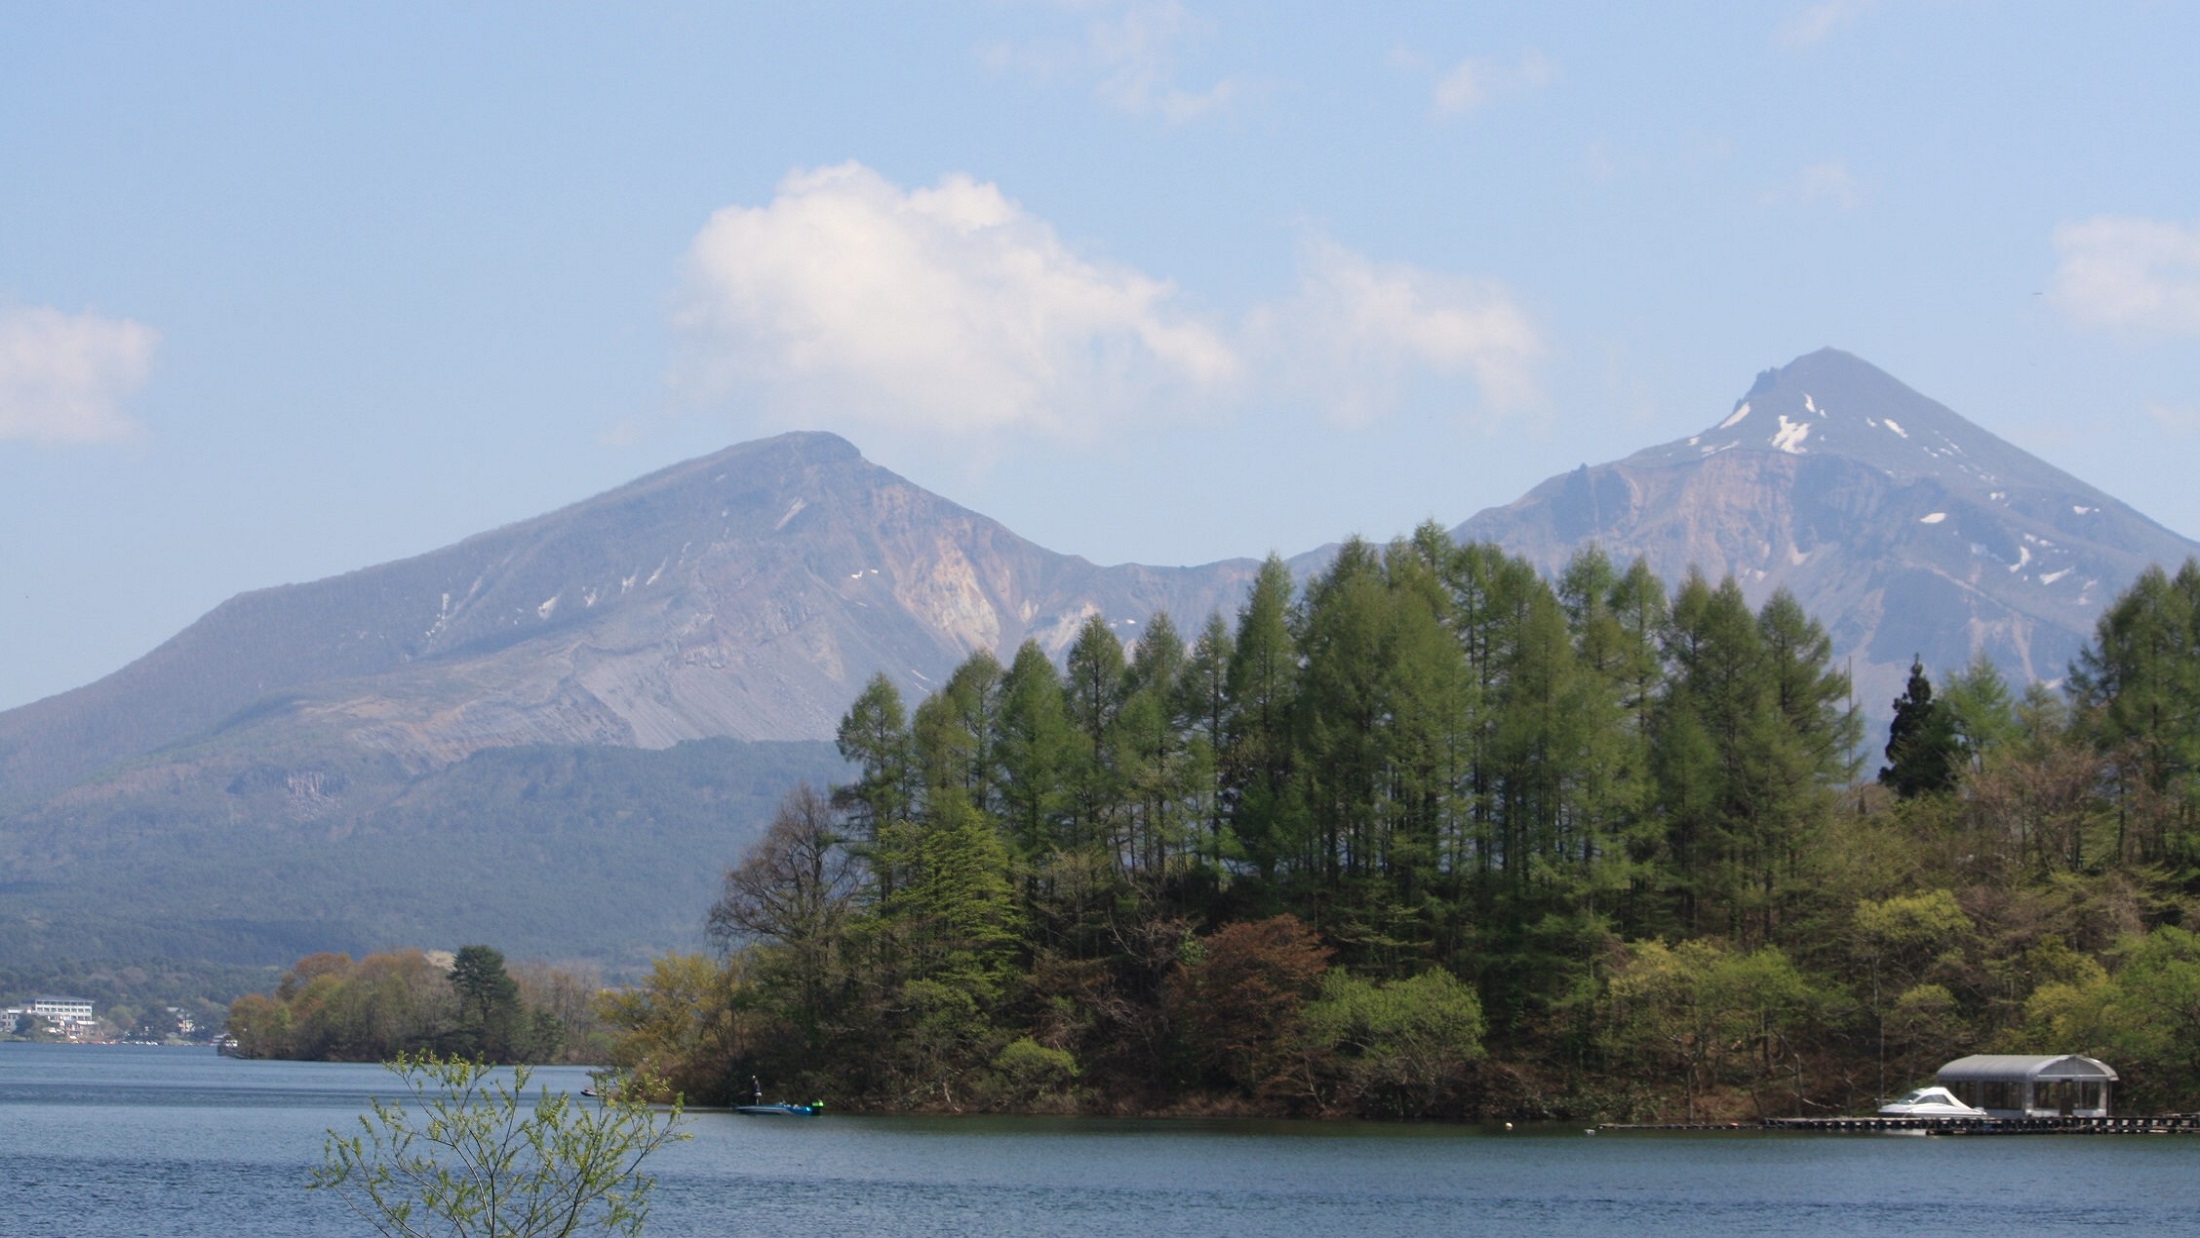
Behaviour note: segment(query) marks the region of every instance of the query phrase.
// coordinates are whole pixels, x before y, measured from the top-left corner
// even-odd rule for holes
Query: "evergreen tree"
[[[1072,830],[1078,847],[1102,847],[1120,855],[1124,841],[1117,836],[1121,815],[1121,780],[1112,748],[1117,719],[1124,701],[1126,664],[1121,644],[1103,617],[1095,613],[1084,622],[1068,653],[1064,702],[1076,742],[1065,778],[1071,794]]]
[[[971,654],[951,675],[946,685],[919,705],[911,729],[923,782],[930,794],[951,786],[959,789],[974,808],[982,812],[993,810],[997,775],[999,689],[1004,670],[990,651],[982,649]]]
[[[1665,830],[1654,809],[1657,793],[1652,747],[1658,702],[1664,694],[1666,667],[1661,645],[1669,619],[1669,598],[1664,584],[1638,556],[1610,590],[1609,612],[1620,634],[1611,673],[1618,682],[1623,725],[1612,735],[1619,749],[1620,770],[1614,792],[1621,799],[1627,887],[1620,906],[1622,925],[1631,936],[1649,936],[1660,917],[1661,864],[1666,845]]]
[[[1007,833],[1024,860],[1033,861],[1067,842],[1061,831],[1071,803],[1065,781],[1074,746],[1060,675],[1035,641],[1025,640],[1003,679],[1000,690],[997,761],[1002,781],[999,798]]]
[[[1308,583],[1300,646],[1303,658],[1294,724],[1303,803],[1315,828],[1298,838],[1294,861],[1301,875],[1334,884],[1341,874],[1364,875],[1373,854],[1384,763],[1382,725],[1388,713],[1385,697],[1389,601],[1376,551],[1356,537],[1342,546],[1328,569]]]
[[[1439,950],[1455,950],[1460,926],[1448,907],[1459,893],[1454,866],[1463,845],[1460,788],[1466,775],[1468,682],[1464,654],[1449,625],[1449,597],[1440,574],[1453,546],[1447,535],[1433,524],[1418,529],[1411,543],[1394,546],[1385,561],[1391,593],[1385,695],[1390,716],[1385,738],[1385,811],[1383,868],[1389,875],[1401,915],[1417,918],[1440,938]]]
[[[1008,858],[993,826],[952,788],[934,802],[917,838],[914,879],[889,908],[915,946],[920,975],[981,989],[990,1000],[1019,941],[1019,923],[1008,878]]]
[[[855,781],[834,788],[833,802],[847,814],[857,849],[870,866],[879,898],[892,895],[906,861],[901,845],[907,821],[917,811],[919,767],[900,692],[883,672],[874,675],[843,717],[837,731],[840,756],[858,769]]]
[[[458,950],[448,979],[458,998],[460,1015],[452,1051],[464,1057],[479,1057],[498,1062],[512,1061],[522,1032],[522,1010],[517,982],[508,975],[502,953],[487,945],[467,945]]]
[[[1170,616],[1164,610],[1149,617],[1124,676],[1124,704],[1116,722],[1116,762],[1129,798],[1128,845],[1130,865],[1158,883],[1166,874],[1172,858],[1181,855],[1190,841],[1184,818],[1196,788],[1192,758],[1186,742],[1187,723],[1177,712],[1179,682],[1187,652]]]
[[[1263,563],[1239,615],[1228,669],[1229,723],[1224,777],[1233,801],[1233,826],[1249,860],[1263,877],[1273,876],[1281,857],[1289,814],[1293,743],[1291,728],[1298,673],[1298,649],[1289,621],[1295,587],[1288,567],[1273,553]]]
[[[1636,886],[1655,842],[1642,828],[1648,781],[1648,734],[1635,700],[1655,696],[1658,667],[1655,633],[1663,612],[1660,604],[1649,616],[1641,613],[1653,598],[1662,605],[1664,590],[1638,561],[1646,580],[1620,577],[1602,552],[1592,545],[1575,556],[1560,578],[1558,593],[1574,643],[1578,670],[1574,690],[1564,708],[1580,751],[1568,802],[1585,896],[1598,911],[1621,912],[1627,894]],[[1639,598],[1628,592],[1648,584],[1650,594]]]
[[[1980,769],[1989,753],[2016,737],[2020,729],[2015,698],[1992,659],[1982,649],[1975,654],[1965,670],[1949,677],[1937,701],[1948,713],[1968,768]]]
[[[1855,753],[1861,737],[1861,720],[1847,702],[1852,692],[1847,673],[1831,669],[1832,641],[1786,589],[1777,590],[1758,614],[1767,707],[1752,743],[1752,771],[1756,778],[1752,809],[1757,821],[1752,849],[1759,934],[1772,940],[1806,883],[1803,861],[1832,807],[1834,788],[1850,783],[1857,771]]]
[[[1743,741],[1757,716],[1758,653],[1755,627],[1732,580],[1716,592],[1699,573],[1692,572],[1674,598],[1664,648],[1671,672],[1657,711],[1654,759],[1677,914],[1690,933],[1701,932],[1723,906],[1728,888],[1729,828],[1740,805]],[[1734,925],[1722,924],[1712,931],[1731,931]]]
[[[1231,759],[1229,669],[1234,647],[1227,625],[1219,614],[1210,614],[1180,673],[1176,691],[1176,711],[1186,722],[1191,761],[1201,786],[1198,817],[1206,829],[1203,857],[1209,865],[1218,865],[1235,850],[1225,828],[1233,806],[1227,775]]]
[[[1885,751],[1889,764],[1880,771],[1877,779],[1903,799],[1952,790],[1961,766],[1961,744],[1951,714],[1934,699],[1931,683],[1919,659],[1914,659],[1904,693],[1893,702],[1894,715]]]
[[[2095,636],[2072,668],[2071,691],[2086,727],[2119,776],[2119,853],[2135,829],[2141,857],[2200,869],[2200,562],[2189,558],[2173,578],[2152,566],[2097,619]]]
[[[874,838],[881,825],[906,818],[913,811],[915,766],[905,709],[897,686],[882,672],[874,675],[843,717],[837,731],[837,746],[841,756],[858,770],[856,781],[836,789],[836,797],[849,812],[855,826],[865,839]]]

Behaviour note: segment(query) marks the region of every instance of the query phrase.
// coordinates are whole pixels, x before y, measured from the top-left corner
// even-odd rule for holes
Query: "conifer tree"
[[[1225,778],[1233,799],[1234,827],[1250,861],[1264,878],[1273,875],[1281,856],[1285,823],[1289,815],[1293,743],[1291,727],[1298,672],[1298,649],[1289,621],[1295,587],[1288,567],[1273,553],[1263,562],[1239,616],[1228,669],[1229,737]]]
[[[1996,665],[1984,650],[1977,651],[1965,670],[1949,677],[1937,701],[1948,711],[1968,768],[1981,769],[1988,754],[2016,737],[2020,729],[2015,699]]]
[[[1450,878],[1463,854],[1459,790],[1466,771],[1467,673],[1464,655],[1449,625],[1449,598],[1440,574],[1453,545],[1444,531],[1430,523],[1417,530],[1412,542],[1393,547],[1385,562],[1392,595],[1385,692],[1391,717],[1386,739],[1386,821],[1383,865],[1406,912],[1443,926],[1451,917],[1432,913],[1431,897],[1440,891],[1455,896],[1458,890]],[[1448,937],[1453,928],[1438,928]]]
[[[1059,674],[1035,641],[1026,640],[1020,647],[1000,687],[997,761],[1002,780],[999,797],[1007,832],[1024,859],[1034,860],[1068,841],[1059,832],[1071,804],[1064,779],[1073,754],[1073,739]]]
[[[1186,658],[1185,646],[1168,614],[1163,610],[1149,617],[1123,676],[1125,699],[1116,724],[1116,762],[1130,799],[1129,854],[1130,864],[1159,880],[1173,854],[1181,854],[1188,840],[1183,818],[1194,788],[1184,720],[1177,714],[1178,684]]]
[[[1804,882],[1803,857],[1832,808],[1833,790],[1854,778],[1862,723],[1848,703],[1850,682],[1845,672],[1832,669],[1832,645],[1827,633],[1783,587],[1759,611],[1758,624],[1767,711],[1753,744],[1755,837],[1751,849],[1759,933],[1766,940],[1774,938]]]
[[[1122,646],[1104,618],[1096,613],[1086,619],[1068,653],[1065,680],[1065,705],[1076,743],[1066,769],[1073,819],[1072,828],[1077,846],[1119,849],[1120,779],[1112,748],[1117,718],[1123,703],[1126,666]]]
[[[460,1016],[454,1050],[459,1055],[499,1062],[513,1061],[522,1010],[517,983],[509,976],[502,953],[487,945],[466,945],[457,950],[449,978],[458,999]]]
[[[979,649],[960,664],[943,687],[920,704],[912,724],[912,736],[927,793],[951,786],[959,789],[974,808],[983,813],[993,809],[997,772],[999,686],[1004,671],[990,650]]]
[[[2189,558],[2173,578],[2157,566],[2148,568],[2097,620],[2095,636],[2072,668],[2072,695],[2086,726],[2125,784],[2118,821],[2139,826],[2139,848],[2146,859],[2200,866],[2200,562]]]
[[[1961,765],[1961,745],[1950,714],[1934,698],[1931,682],[1919,659],[1914,659],[1904,693],[1893,701],[1894,715],[1885,751],[1889,764],[1881,769],[1877,779],[1903,799],[1952,790]]]
[[[1354,537],[1342,546],[1329,569],[1308,583],[1301,643],[1303,659],[1294,730],[1298,742],[1300,783],[1314,831],[1297,840],[1301,874],[1334,882],[1341,874],[1364,875],[1372,850],[1382,778],[1387,650],[1388,598],[1376,552],[1363,540]]]
[[[1584,896],[1602,910],[1615,910],[1637,877],[1636,839],[1646,793],[1649,737],[1634,707],[1637,694],[1654,695],[1657,669],[1654,622],[1638,612],[1646,602],[1622,591],[1643,584],[1632,576],[1623,581],[1601,550],[1592,545],[1576,555],[1561,576],[1558,591],[1575,647],[1578,676],[1565,708],[1581,749],[1569,800]],[[1639,636],[1629,622],[1648,622],[1648,631]],[[1664,589],[1651,578],[1655,598],[1662,602]],[[1623,598],[1638,608],[1635,614],[1620,609]]]
[[[1765,737],[1769,700],[1759,630],[1736,583],[1729,577],[1715,588],[1693,571],[1674,599],[1665,647],[1672,671],[1659,711],[1657,750],[1660,803],[1665,815],[1681,918],[1691,931],[1717,931],[1740,935],[1744,898],[1753,887],[1745,875],[1754,833],[1753,796],[1757,781],[1750,766],[1753,743]]]
[[[1227,778],[1231,757],[1229,671],[1234,645],[1226,623],[1218,612],[1210,615],[1181,670],[1176,691],[1176,709],[1187,725],[1191,760],[1201,785],[1198,816],[1205,828],[1204,857],[1209,864],[1218,864],[1233,850],[1225,836],[1225,826],[1234,805]]]
[[[913,811],[915,765],[902,698],[893,681],[882,672],[875,674],[845,714],[837,730],[837,748],[843,759],[858,769],[855,781],[836,789],[836,797],[850,814],[853,824],[865,839],[875,838],[880,825],[905,818]]]
[[[961,985],[990,999],[1016,946],[1019,923],[1008,878],[1008,858],[994,828],[956,789],[948,788],[932,804],[916,840],[913,879],[888,908],[916,948],[917,975]]]

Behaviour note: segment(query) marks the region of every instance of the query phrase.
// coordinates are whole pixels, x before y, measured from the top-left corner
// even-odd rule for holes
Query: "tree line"
[[[708,913],[715,955],[670,957],[604,1008],[620,1055],[698,1101],[746,1094],[750,1079],[870,1107],[1612,1116],[1852,1109],[1926,1075],[1945,1056],[1989,1047],[2102,1053],[2127,1074],[2133,1103],[2199,1103],[2200,965],[2185,919],[2196,887],[2195,763],[2200,763],[2200,569],[2148,573],[2108,610],[2064,691],[2013,692],[1985,660],[1949,674],[1939,695],[1921,665],[1898,706],[1886,775],[1865,781],[1858,713],[1823,628],[1783,592],[1753,610],[1736,584],[1693,575],[1671,591],[1639,561],[1622,570],[1592,549],[1547,581],[1525,561],[1428,526],[1384,548],[1353,540],[1302,588],[1271,558],[1232,622],[1213,616],[1189,639],[1158,614],[1127,644],[1101,616],[1088,619],[1059,667],[1030,642],[1006,665],[981,650],[913,711],[881,676],[842,719],[838,745],[857,775],[828,794],[798,787]]]
[[[417,949],[371,954],[357,960],[338,952],[305,956],[281,977],[272,994],[249,994],[231,1003],[226,1030],[239,1057],[330,1061],[388,1061],[425,1054],[495,1063],[534,1063],[599,1060],[604,1051],[595,1014],[602,986],[593,972],[528,963],[509,969],[501,952],[487,945],[469,945],[439,959]]]

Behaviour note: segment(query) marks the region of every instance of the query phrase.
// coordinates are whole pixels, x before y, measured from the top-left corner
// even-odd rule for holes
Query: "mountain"
[[[1103,567],[1048,551],[867,461],[842,438],[810,432],[753,443],[675,466],[576,505],[405,561],[234,597],[138,661],[89,686],[0,714],[0,959],[171,956],[282,963],[305,951],[488,940],[523,954],[570,954],[633,964],[668,946],[690,947],[721,870],[737,858],[791,784],[845,776],[829,740],[846,705],[876,670],[896,677],[913,704],[979,647],[1009,653],[1027,637],[1060,654],[1089,615],[1105,614],[1127,635],[1163,607],[1193,624],[1234,604],[1258,565],[1242,560],[1194,568]]]
[[[659,749],[690,738],[830,739],[842,710],[873,671],[884,669],[917,698],[978,647],[1010,653],[1027,636],[1059,653],[1090,614],[1105,613],[1128,633],[1159,608],[1192,624],[1233,605],[1257,565],[1248,559],[1196,568],[1101,567],[1044,549],[863,459],[852,445],[829,433],[799,433],[748,444],[658,472],[590,500],[411,559],[232,598],[147,655],[98,682],[0,715],[0,796],[35,801],[113,764],[182,743],[256,732],[309,735],[425,773],[484,749],[527,744],[599,744]]]
[[[1828,348],[1763,373],[1723,419],[1696,435],[1547,480],[1511,505],[1482,511],[1457,527],[1456,535],[1495,541],[1554,573],[1579,548],[1594,542],[1621,563],[1640,555],[1668,582],[1696,567],[1713,580],[1732,573],[1755,604],[1784,587],[1827,626],[1839,656],[1852,659],[1861,705],[1883,717],[1916,655],[1934,672],[1961,667],[1983,649],[2015,683],[2059,680],[2090,635],[2099,610],[2151,563],[2176,564],[2200,548],[2104,493],[1996,437],[1856,357]]]

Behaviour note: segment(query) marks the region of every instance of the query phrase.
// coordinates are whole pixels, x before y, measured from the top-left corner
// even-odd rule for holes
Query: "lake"
[[[2026,1235],[2200,1232],[2200,1136],[1933,1138],[1814,1135],[1591,1135],[1576,1127],[1503,1130],[1417,1125],[1023,1119],[745,1118],[713,1113],[689,1117],[693,1138],[652,1160],[659,1182],[650,1235],[1085,1235],[1162,1236],[1527,1235]],[[301,1189],[327,1128],[350,1123],[370,1094],[393,1092],[379,1066],[235,1061],[201,1049],[0,1044],[0,1213],[15,1232],[255,1236],[372,1233],[334,1198]],[[556,1088],[583,1087],[583,1071],[557,1068],[536,1076]]]

